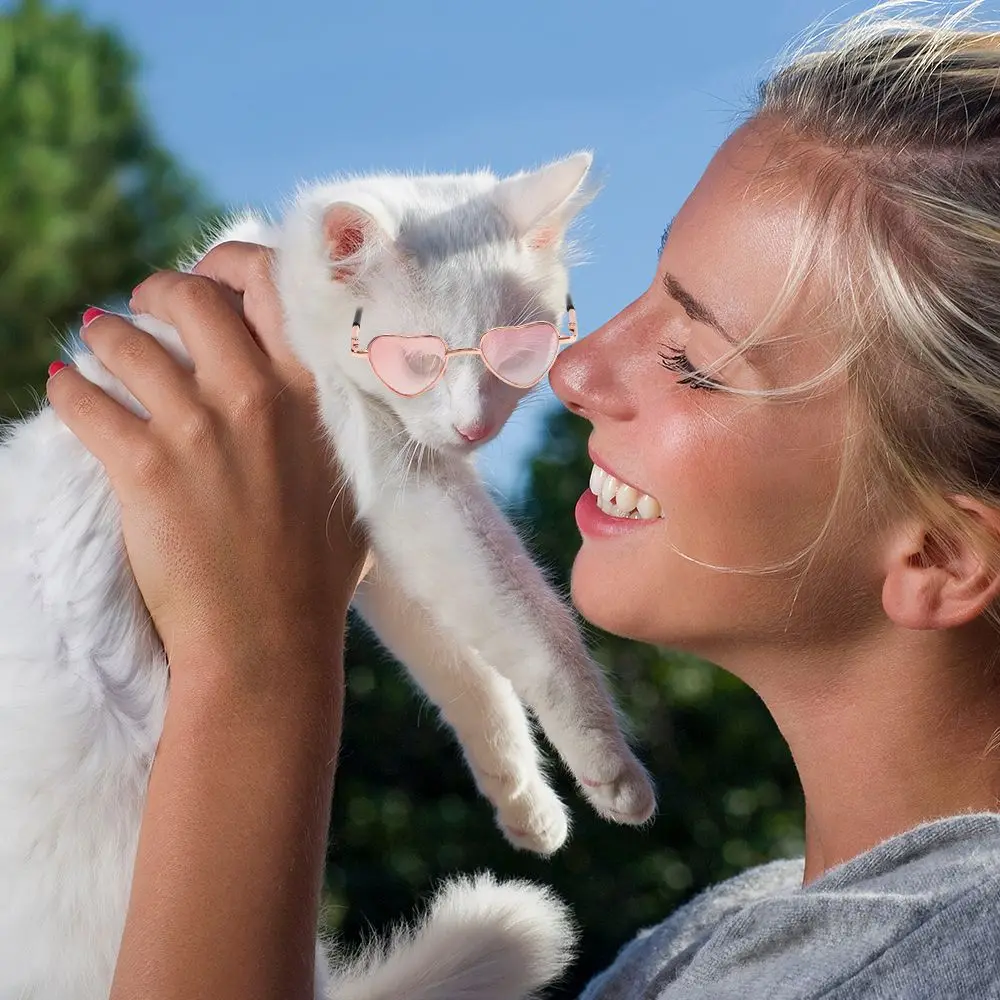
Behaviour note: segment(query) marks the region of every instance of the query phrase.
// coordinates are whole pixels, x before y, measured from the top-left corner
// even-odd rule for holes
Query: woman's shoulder
[[[780,860],[749,870],[706,891],[627,945],[611,968],[591,983],[580,1000],[686,1000],[765,997],[769,1000],[858,1000],[870,997],[936,998],[1000,997],[1000,814],[983,813],[943,818],[891,838],[802,888],[803,859]]]
[[[613,965],[590,983],[580,1000],[619,1000],[651,996],[648,990],[666,968],[696,949],[727,918],[760,901],[794,892],[802,886],[803,858],[778,860],[749,869],[728,880],[707,889],[679,908],[661,923],[643,930],[623,948]]]

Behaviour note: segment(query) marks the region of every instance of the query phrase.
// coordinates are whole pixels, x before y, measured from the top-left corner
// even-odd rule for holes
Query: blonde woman
[[[670,226],[654,279],[642,296],[559,358],[551,382],[561,401],[592,423],[591,451],[601,503],[583,485],[572,598],[586,618],[615,633],[694,652],[745,679],[763,698],[789,744],[806,794],[806,857],[756,868],[704,894],[632,942],[586,998],[1000,998],[1000,755],[1000,637],[1000,37],[964,21],[886,22],[898,5],[855,21],[768,79],[753,114],[724,144]],[[340,646],[327,640],[331,606],[345,613],[365,550],[349,533],[350,510],[327,522],[327,492],[302,374],[283,347],[262,251],[232,244],[211,256],[203,272],[244,293],[245,321],[204,278],[157,274],[136,292],[137,307],[178,325],[202,345],[198,380],[182,379],[166,357],[142,350],[144,333],[107,318],[90,325],[91,347],[130,386],[143,384],[154,418],[142,427],[70,368],[53,376],[47,391],[58,412],[108,468],[124,507],[128,550],[160,633],[169,637],[174,688],[153,776],[114,994],[115,999],[311,997],[311,951],[341,702]],[[237,406],[244,381],[297,387],[251,418]],[[201,415],[209,428],[195,449],[172,446],[172,414]],[[242,539],[240,503],[273,505],[268,535]],[[663,517],[623,519],[604,510],[652,497]],[[288,570],[310,583],[293,594],[274,587]],[[151,461],[157,473],[156,493],[144,489]]]

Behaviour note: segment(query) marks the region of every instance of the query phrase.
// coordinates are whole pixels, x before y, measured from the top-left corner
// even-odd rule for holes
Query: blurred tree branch
[[[113,31],[88,25],[77,12],[52,10],[43,0],[22,0],[0,15],[0,208],[0,416],[10,416],[33,405],[34,392],[43,385],[46,365],[58,355],[59,341],[85,307],[126,293],[155,267],[169,266],[211,211],[195,184],[157,143],[140,102],[135,83],[136,61]]]

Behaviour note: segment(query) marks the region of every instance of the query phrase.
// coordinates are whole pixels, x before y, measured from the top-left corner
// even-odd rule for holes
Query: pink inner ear
[[[328,247],[331,261],[335,264],[357,254],[362,248],[373,231],[374,221],[367,213],[348,205],[335,205],[328,210],[324,218],[324,233]],[[357,265],[334,266],[332,273],[333,280],[344,281],[354,277],[358,270]]]
[[[536,250],[540,250],[549,248],[557,242],[559,238],[559,232],[555,227],[545,226],[537,229],[528,234],[526,241],[529,249]]]
[[[365,242],[365,233],[361,227],[351,227],[334,233],[330,241],[331,251],[331,257],[335,260],[340,260],[353,255],[359,251]]]

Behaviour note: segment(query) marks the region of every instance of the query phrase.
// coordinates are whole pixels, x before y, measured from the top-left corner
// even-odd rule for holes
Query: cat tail
[[[565,971],[574,956],[576,931],[567,907],[547,889],[522,881],[497,882],[490,874],[448,881],[441,889],[416,927],[399,927],[386,942],[371,944],[357,957],[344,965],[335,961],[324,996],[331,1000],[526,1000]]]

